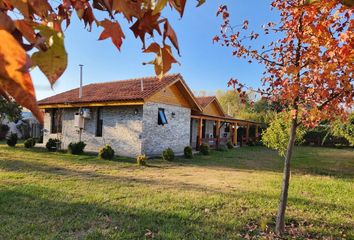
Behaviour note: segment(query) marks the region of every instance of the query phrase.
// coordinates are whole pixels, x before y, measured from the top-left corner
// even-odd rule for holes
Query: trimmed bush
[[[164,150],[162,154],[162,158],[165,160],[169,161],[173,161],[175,157],[174,151],[170,148],[168,148]]]
[[[7,139],[7,145],[13,147],[15,147],[17,143],[18,139],[18,138],[17,134],[13,133],[11,133],[9,137]]]
[[[184,149],[184,157],[187,159],[192,159],[193,157],[193,151],[191,147],[190,146],[186,146]]]
[[[140,155],[138,155],[136,159],[137,160],[137,164],[141,166],[146,166],[147,164],[148,157],[144,154]]]
[[[210,154],[210,150],[209,145],[208,145],[204,143],[202,145],[201,143],[200,149],[200,153],[204,155],[209,155]]]
[[[233,144],[229,141],[228,140],[227,144],[226,144],[228,149],[233,149],[234,148]]]
[[[228,149],[226,145],[222,145],[220,144],[217,149],[217,151],[228,151]]]
[[[46,144],[46,147],[48,151],[54,151],[59,150],[56,148],[58,147],[56,146],[61,144],[61,141],[58,139],[54,139],[50,138]]]
[[[106,145],[99,150],[99,156],[102,160],[103,159],[109,160],[114,158],[114,155],[115,153],[111,146],[107,144],[108,145]]]
[[[84,142],[80,141],[81,142],[72,142],[68,145],[68,149],[71,154],[78,155],[82,154],[84,151],[84,149],[86,145]]]
[[[36,142],[36,140],[32,138],[29,138],[24,141],[24,146],[27,148],[31,148],[35,146]]]

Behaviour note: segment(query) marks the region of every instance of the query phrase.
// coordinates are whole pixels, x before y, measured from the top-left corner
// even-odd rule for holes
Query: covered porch
[[[198,149],[202,143],[208,144],[212,148],[216,148],[220,145],[226,145],[229,141],[235,146],[243,146],[247,145],[251,141],[256,141],[260,140],[260,135],[262,127],[261,123],[237,119],[230,117],[215,116],[205,115],[191,115],[191,126],[190,143],[193,149]]]

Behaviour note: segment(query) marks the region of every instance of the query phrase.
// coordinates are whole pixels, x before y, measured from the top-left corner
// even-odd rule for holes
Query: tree
[[[94,22],[97,27],[104,28],[98,40],[111,39],[114,44],[120,51],[125,35],[117,19],[120,15],[127,20],[130,25],[130,29],[136,37],[141,39],[144,53],[152,53],[156,55],[154,60],[144,64],[153,64],[156,73],[160,78],[170,69],[172,64],[177,62],[173,55],[171,46],[166,42],[167,38],[179,54],[179,47],[177,37],[167,18],[162,16],[162,11],[168,4],[179,13],[182,18],[187,0],[138,0],[134,1],[128,0],[61,0],[57,1],[41,0],[29,0],[25,1],[11,0],[0,0],[0,95],[9,100],[9,96],[15,99],[17,103],[31,110],[38,120],[43,122],[43,116],[37,107],[34,88],[29,71],[30,67],[38,67],[46,76],[51,84],[55,83],[65,70],[67,66],[67,55],[64,44],[64,33],[62,29],[70,27],[70,19],[73,11],[83,23],[85,28],[90,31]],[[153,39],[148,47],[145,47],[146,34],[153,37],[155,32],[161,36],[160,44]],[[108,18],[102,19],[97,19],[97,12],[105,12]],[[198,0],[198,7],[206,0]]]
[[[257,100],[257,98],[252,98],[255,100],[251,101],[252,97],[248,91],[242,98],[238,92],[230,90],[227,91],[217,90],[216,95],[221,105],[227,114],[239,119],[252,120],[257,122],[266,123],[268,124],[274,117],[275,113],[274,104],[269,102],[268,100],[262,98]]]
[[[285,111],[291,113],[289,136],[285,154],[283,179],[278,212],[276,220],[276,232],[280,235],[284,234],[285,212],[287,204],[290,175],[290,164],[292,157],[297,128],[301,125],[308,127],[314,127],[321,121],[327,119],[331,120],[336,116],[347,116],[347,110],[353,108],[354,96],[354,79],[353,75],[354,69],[354,25],[353,12],[348,3],[353,1],[340,1],[336,0],[318,1],[294,0],[274,0],[271,4],[273,11],[280,15],[278,23],[270,22],[262,26],[264,35],[272,34],[274,41],[262,45],[254,44],[261,35],[257,32],[248,30],[249,21],[245,20],[242,24],[234,26],[230,25],[230,16],[226,5],[221,6],[216,14],[222,16],[223,20],[220,36],[214,36],[214,42],[219,42],[224,46],[232,48],[234,56],[251,62],[255,61],[264,66],[265,70],[261,80],[264,87],[258,91],[283,107]],[[231,79],[228,84],[242,93],[243,84],[239,83],[237,79]]]
[[[6,118],[11,122],[15,122],[21,119],[22,117],[22,107],[17,104],[13,101],[9,101],[0,96],[0,124],[2,123],[5,118]]]
[[[262,141],[264,145],[270,148],[277,150],[280,156],[284,157],[286,153],[287,148],[287,144],[289,141],[290,135],[289,135],[291,124],[291,117],[289,113],[285,112],[281,112],[276,114],[265,131],[262,134]],[[298,127],[296,131],[296,142],[301,143],[304,136],[306,132],[302,127]]]
[[[352,113],[346,121],[342,121],[339,119],[333,122],[330,127],[330,133],[331,131],[333,135],[339,137],[343,137],[348,140],[349,143],[353,146],[354,146],[354,113]]]

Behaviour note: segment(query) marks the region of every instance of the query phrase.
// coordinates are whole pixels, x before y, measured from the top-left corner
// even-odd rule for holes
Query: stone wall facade
[[[97,117],[97,108],[90,108],[91,112],[91,119],[85,119],[84,128],[81,135],[81,140],[87,144],[85,150],[88,151],[98,152],[100,148],[106,144],[111,145],[117,155],[128,156],[135,157],[141,153],[142,148],[143,106],[122,106],[118,107],[101,107],[101,119],[103,120],[102,137],[96,137]],[[79,130],[74,125],[74,115],[80,109],[68,108],[63,110],[62,134],[51,134],[51,116],[50,111],[45,114],[44,130],[44,143],[46,143],[49,138],[59,138],[62,142],[62,148],[66,149],[70,142],[75,142],[79,141]]]
[[[182,107],[158,103],[147,102],[149,103],[144,104],[143,111],[143,136],[142,153],[149,155],[160,155],[163,150],[169,147],[172,148],[175,153],[182,153],[185,147],[190,145],[190,135],[191,113],[191,109]],[[168,124],[162,125],[158,125],[158,111],[159,107],[164,109]]]
[[[164,104],[156,103],[147,103],[142,106],[101,107],[101,119],[103,120],[102,137],[96,137],[97,119],[97,108],[90,108],[91,112],[91,119],[85,119],[84,128],[81,134],[81,140],[87,144],[85,150],[87,151],[98,152],[100,148],[106,144],[111,145],[117,155],[135,157],[140,154],[146,154],[150,156],[157,155],[161,155],[162,151],[170,146],[176,153],[182,153],[185,146],[190,146],[190,133],[191,109],[187,108]],[[62,134],[51,134],[51,111],[45,112],[44,133],[44,144],[51,138],[59,138],[62,142],[62,148],[66,149],[70,142],[79,142],[79,129],[74,126],[74,115],[80,110],[77,108],[68,108],[63,110]],[[168,124],[162,125],[158,125],[158,111],[159,107],[164,109]]]

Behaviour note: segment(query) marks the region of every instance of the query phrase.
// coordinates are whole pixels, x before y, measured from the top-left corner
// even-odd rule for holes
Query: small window
[[[101,116],[101,110],[99,107],[97,110],[97,117],[96,132],[96,137],[102,137],[103,119],[102,121]]]
[[[158,111],[158,125],[164,125],[168,123],[167,120],[165,113],[163,108],[159,108]]]
[[[53,134],[57,133],[61,133],[62,131],[62,110],[60,109],[54,109],[52,110],[51,119],[51,133]]]

